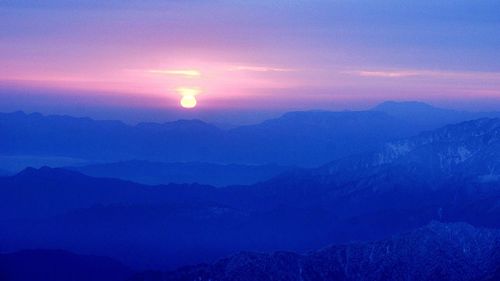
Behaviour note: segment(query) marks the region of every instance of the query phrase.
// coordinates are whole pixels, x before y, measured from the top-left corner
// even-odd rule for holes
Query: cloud
[[[354,71],[343,71],[340,73],[364,77],[387,78],[396,78],[419,77],[442,78],[453,79],[457,78],[464,79],[500,79],[500,73],[496,72],[472,72],[474,71],[467,72],[447,71],[425,70],[358,70]]]
[[[369,77],[373,77],[392,78],[404,77],[419,76],[420,74],[421,73],[414,71],[372,71],[363,70],[359,71],[348,71],[343,73],[358,75],[356,76]]]
[[[147,72],[151,73],[160,74],[175,75],[189,77],[196,77],[201,76],[201,72],[197,70],[193,69],[176,69],[172,70],[150,70]]]
[[[289,72],[296,71],[296,69],[288,68],[271,67],[267,66],[234,66],[236,67],[231,67],[227,70],[232,71],[240,71],[259,72]]]

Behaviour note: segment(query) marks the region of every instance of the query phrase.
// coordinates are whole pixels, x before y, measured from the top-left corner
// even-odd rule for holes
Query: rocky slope
[[[303,255],[286,252],[276,252],[271,254],[241,253],[218,261],[213,264],[187,267],[171,272],[145,272],[137,275],[131,280],[138,281],[185,281],[189,280],[206,281],[212,280],[225,281],[265,281],[269,280],[292,281],[319,281],[334,280],[338,281],[417,280],[445,280],[476,281],[493,279],[500,266],[500,232],[495,230],[478,229],[464,223],[447,224],[433,222],[425,227],[381,241],[334,246]]]

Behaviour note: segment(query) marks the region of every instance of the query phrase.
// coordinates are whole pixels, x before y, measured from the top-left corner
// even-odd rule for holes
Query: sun
[[[180,105],[184,108],[188,108],[188,109],[196,107],[197,103],[196,97],[195,96],[201,91],[197,88],[193,88],[181,87],[176,89],[176,90],[182,97],[180,101]]]
[[[186,95],[185,97],[184,95],[180,101],[181,106],[184,108],[192,108],[196,107],[197,101],[195,97],[196,96],[190,95]]]

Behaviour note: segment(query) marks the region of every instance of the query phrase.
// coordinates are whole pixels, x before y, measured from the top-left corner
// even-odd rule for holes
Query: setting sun
[[[182,97],[180,101],[180,105],[184,108],[193,108],[197,105],[197,101],[195,97],[200,91],[196,88],[191,88],[181,87],[176,89],[176,90]]]
[[[194,108],[196,106],[197,102],[195,97],[191,95],[185,95],[187,96],[183,96],[180,102],[181,106],[184,108]]]

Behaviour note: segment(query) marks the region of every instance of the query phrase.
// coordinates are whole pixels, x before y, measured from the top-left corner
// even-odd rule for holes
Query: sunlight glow
[[[195,88],[180,87],[175,90],[182,96],[194,96],[199,94],[199,89]]]

